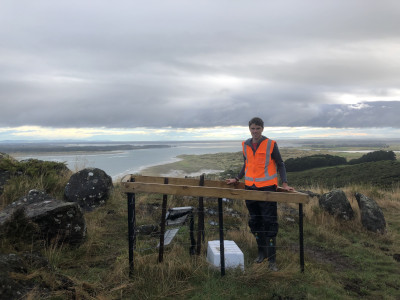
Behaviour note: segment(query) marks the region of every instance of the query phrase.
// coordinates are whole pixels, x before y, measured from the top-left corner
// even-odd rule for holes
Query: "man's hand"
[[[236,184],[238,182],[237,179],[233,178],[231,179],[226,179],[226,183],[229,185],[232,184]]]
[[[282,187],[284,190],[291,191],[292,192],[296,190],[292,187],[288,186],[288,185],[285,181],[283,184],[282,182]]]

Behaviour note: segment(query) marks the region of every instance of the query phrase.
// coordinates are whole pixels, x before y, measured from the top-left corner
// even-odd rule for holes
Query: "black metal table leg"
[[[221,276],[224,276],[225,274],[225,260],[224,241],[223,222],[223,213],[222,198],[218,198],[218,202],[219,220],[219,225],[220,245],[220,258],[221,272]]]

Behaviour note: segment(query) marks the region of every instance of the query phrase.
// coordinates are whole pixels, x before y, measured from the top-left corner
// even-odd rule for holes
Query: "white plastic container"
[[[234,241],[229,240],[225,240],[224,243],[225,268],[234,268],[239,267],[244,271],[244,257],[243,253]],[[207,256],[207,261],[214,265],[216,267],[220,267],[221,258],[220,253],[220,240],[208,241]]]

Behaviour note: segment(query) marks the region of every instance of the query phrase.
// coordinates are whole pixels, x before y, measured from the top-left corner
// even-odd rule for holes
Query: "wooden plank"
[[[134,178],[134,182],[149,183],[155,183],[162,184],[164,181],[164,177],[148,176],[141,176],[127,175],[122,178],[121,182],[131,182],[130,178]],[[206,180],[204,182],[204,186],[209,187],[216,187],[236,189],[244,189],[244,183],[240,182],[236,184],[229,185],[224,182],[226,181]],[[199,180],[195,178],[180,178],[168,177],[169,184],[178,185],[199,186]]]
[[[124,182],[122,185],[122,191],[126,193],[141,193],[139,192],[149,193],[166,194],[184,196],[204,197],[238,199],[241,200],[251,200],[275,202],[294,203],[308,203],[310,197],[306,194],[295,192],[291,193],[281,192],[269,192],[227,188],[197,186],[181,185],[167,184],[169,185],[154,183],[132,182]]]
[[[128,182],[132,181],[130,180],[132,177],[132,175],[128,174],[129,175],[124,175],[124,176],[121,180],[121,182]]]

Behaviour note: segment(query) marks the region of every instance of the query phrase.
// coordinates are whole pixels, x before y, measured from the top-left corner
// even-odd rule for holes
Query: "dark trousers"
[[[252,200],[246,200],[246,205],[250,214],[249,225],[251,232],[256,236],[261,234],[267,237],[276,237],[278,231],[277,202],[256,201]],[[271,191],[276,192],[276,186],[270,186],[259,188],[246,186],[246,189],[250,190],[267,191]]]

